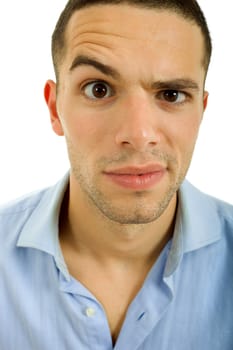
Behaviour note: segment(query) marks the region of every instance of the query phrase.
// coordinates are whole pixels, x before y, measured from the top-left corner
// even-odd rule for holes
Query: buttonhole
[[[137,321],[140,321],[144,316],[146,312],[144,312],[139,316]]]

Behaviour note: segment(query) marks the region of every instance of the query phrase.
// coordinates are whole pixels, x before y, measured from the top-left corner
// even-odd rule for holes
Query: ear
[[[203,102],[203,108],[205,112],[206,106],[207,108],[209,93],[207,91],[204,91]]]
[[[63,136],[64,134],[62,126],[57,110],[57,99],[56,84],[52,80],[48,80],[45,85],[44,90],[44,94],[45,100],[49,110],[51,124],[54,131],[58,136]]]

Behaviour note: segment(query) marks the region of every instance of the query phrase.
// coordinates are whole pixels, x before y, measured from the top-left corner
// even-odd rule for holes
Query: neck
[[[154,262],[163,248],[172,236],[174,225],[177,200],[177,195],[174,195],[168,206],[161,216],[155,221],[145,224],[121,224],[106,218],[103,214],[92,208],[83,201],[77,201],[78,196],[74,193],[73,189],[69,189],[63,202],[60,221],[60,234],[61,244],[71,248],[75,252],[80,255],[85,255],[98,261],[103,263],[118,262],[130,263],[135,264],[135,262],[149,264]]]

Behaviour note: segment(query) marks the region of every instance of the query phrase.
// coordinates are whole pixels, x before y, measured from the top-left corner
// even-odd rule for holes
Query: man
[[[204,16],[196,1],[162,0],[100,1],[70,0],[61,16],[53,33],[52,50],[57,82],[47,81],[44,94],[49,110],[53,129],[57,135],[65,135],[71,167],[70,172],[55,186],[19,200],[1,209],[0,300],[1,309],[0,348],[4,350],[27,349],[40,350],[54,349],[153,350],[221,349],[229,350],[233,348],[232,314],[233,298],[233,259],[231,251],[233,240],[233,210],[231,206],[201,193],[185,180],[208,97],[204,87],[211,54],[211,40]]]

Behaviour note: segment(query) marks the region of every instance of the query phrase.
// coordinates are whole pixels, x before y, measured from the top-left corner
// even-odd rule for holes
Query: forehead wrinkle
[[[80,32],[79,32],[69,40],[71,46],[85,45],[88,44],[88,45],[99,46],[109,49],[113,49],[114,45],[114,39],[133,40],[137,40],[137,38],[128,38],[123,35],[118,34],[114,33],[99,31],[95,30],[95,31],[88,30],[90,31]],[[72,44],[73,41],[73,45]]]
[[[95,17],[88,15],[90,16],[84,16],[84,14],[85,8],[84,10],[78,11],[72,17],[69,24],[68,25],[67,32],[72,39],[72,35],[73,33],[75,39],[76,38],[85,35],[89,35],[112,36],[116,37],[125,38],[125,32],[123,36],[117,32],[111,20],[105,19],[101,14],[101,18],[98,18],[98,12]],[[87,9],[86,9],[87,13],[91,11]],[[76,36],[74,33],[77,32]],[[105,4],[104,9],[106,6]],[[78,18],[75,17],[78,16]]]
[[[96,53],[98,55],[102,53],[106,53],[106,50],[112,53],[116,45],[113,44],[116,42],[114,39],[115,38],[127,39],[125,37],[119,34],[114,34],[107,32],[97,31],[99,30],[91,31],[92,30],[84,31],[79,30],[74,36],[70,35],[67,41],[67,47],[69,47],[70,52],[72,56],[76,56],[79,51],[83,51],[83,49],[92,52]]]
[[[81,10],[74,14],[68,26],[66,33],[67,33],[67,40],[68,38],[70,43],[73,39],[82,42],[89,42],[90,36],[97,40],[97,43],[102,43],[101,36],[105,41],[108,36],[110,42],[113,43],[115,37],[116,38],[133,41],[137,41],[142,38],[144,42],[145,40],[144,34],[140,39],[132,30],[132,26],[126,27],[122,21],[122,16],[117,19],[118,24],[122,23],[122,25],[119,33],[119,27],[117,31],[112,20],[103,18],[103,14],[101,12],[101,16],[102,17],[98,18],[99,14],[95,12],[95,16],[90,16],[90,8],[86,8],[88,9]],[[147,33],[152,29],[145,27],[143,33]],[[134,11],[136,9],[140,11],[140,15],[142,9],[133,6]],[[106,5],[102,5],[102,6],[105,11],[108,6]],[[89,16],[89,17],[84,15],[86,10]],[[140,17],[140,24],[142,23],[142,19]],[[133,8],[126,5],[126,8]],[[147,13],[151,14],[151,10]],[[88,35],[88,39],[84,38]],[[117,10],[119,7],[117,4]],[[146,26],[146,23],[143,25]],[[111,7],[115,5],[111,5]],[[108,45],[105,46],[109,47]],[[96,8],[93,9],[96,10]]]

